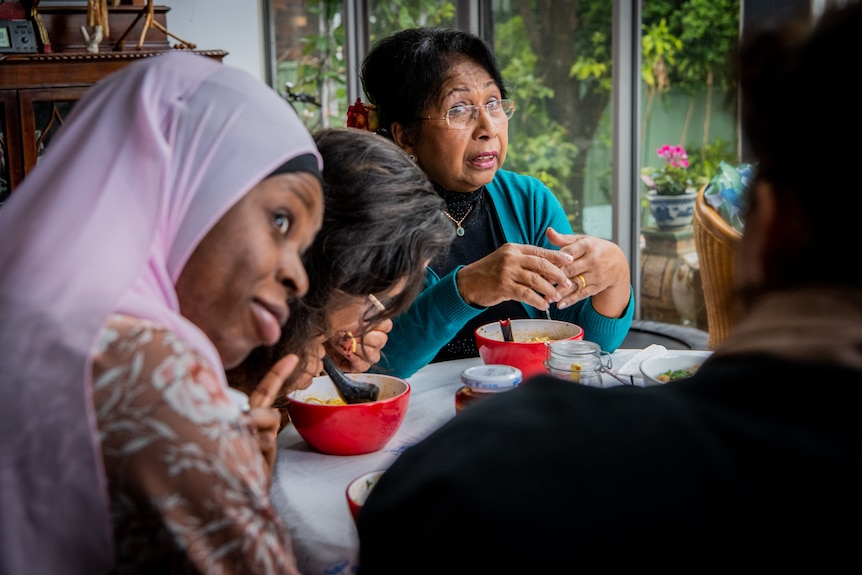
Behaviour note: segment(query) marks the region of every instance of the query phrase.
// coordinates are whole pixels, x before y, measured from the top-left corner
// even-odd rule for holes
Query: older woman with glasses
[[[396,33],[378,42],[362,63],[361,77],[367,97],[376,110],[380,133],[394,140],[422,168],[446,203],[445,216],[458,235],[450,251],[430,263],[423,291],[408,311],[397,318],[382,359],[374,369],[406,377],[429,362],[478,356],[473,331],[480,325],[502,319],[551,317],[583,326],[586,337],[610,352],[618,348],[630,326],[634,309],[629,267],[621,248],[609,241],[573,232],[563,207],[540,180],[501,169],[508,149],[508,121],[516,111],[516,103],[509,99],[493,52],[479,37],[462,31],[439,28],[415,28]]]

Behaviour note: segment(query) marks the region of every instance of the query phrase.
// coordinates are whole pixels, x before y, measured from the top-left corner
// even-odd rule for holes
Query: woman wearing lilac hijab
[[[192,53],[170,53],[137,62],[94,86],[80,101],[38,165],[0,210],[0,573],[89,573],[118,572],[297,573],[290,537],[268,500],[270,451],[261,456],[256,428],[269,417],[275,427],[279,418],[269,408],[275,393],[297,362],[291,356],[274,367],[251,398],[251,417],[230,401],[223,370],[239,364],[254,347],[276,343],[287,318],[287,300],[305,294],[309,283],[300,259],[321,226],[323,208],[319,155],[309,133],[274,91],[243,72]]]

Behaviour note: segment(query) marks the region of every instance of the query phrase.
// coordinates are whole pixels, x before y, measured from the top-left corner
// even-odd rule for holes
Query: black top
[[[410,574],[521,574],[641,572],[689,572],[767,568],[770,573],[811,564],[819,572],[833,572],[836,565],[859,565],[860,518],[862,514],[862,373],[844,368],[803,364],[760,356],[749,360],[727,358],[705,364],[693,378],[659,387],[597,389],[541,376],[463,411],[429,438],[404,452],[375,486],[359,516],[360,575]]]
[[[484,186],[476,191],[469,193],[447,191],[435,184],[435,188],[447,204],[447,211],[454,220],[460,221],[465,233],[455,239],[450,249],[442,259],[432,262],[431,266],[438,275],[442,277],[460,265],[470,264],[492,253],[506,242],[498,216]],[[524,306],[515,301],[506,301],[484,311],[465,324],[452,340],[439,351],[432,362],[444,361],[479,356],[475,338],[475,330],[482,325],[495,321],[502,317],[513,319],[529,318]]]

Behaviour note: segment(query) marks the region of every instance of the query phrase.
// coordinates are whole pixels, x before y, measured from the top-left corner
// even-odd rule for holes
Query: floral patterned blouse
[[[170,331],[151,321],[113,314],[97,339],[93,365],[94,401],[110,495],[116,554],[115,574],[148,572],[225,574],[240,573],[298,575],[290,535],[268,498],[269,481],[251,422],[231,402],[208,362]]]

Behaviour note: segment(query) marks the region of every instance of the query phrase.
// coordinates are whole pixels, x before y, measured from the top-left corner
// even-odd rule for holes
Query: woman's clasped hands
[[[529,245],[507,243],[487,256],[471,264],[464,266],[458,273],[456,279],[459,293],[466,303],[481,307],[490,307],[508,300],[520,301],[541,310],[547,310],[551,303],[556,302],[573,286],[563,270],[563,266],[571,263],[573,259],[571,255],[560,251]]]
[[[548,240],[571,258],[570,262],[562,265],[562,271],[570,281],[570,289],[557,288],[561,296],[557,303],[558,309],[564,309],[576,302],[592,296],[592,305],[595,310],[608,317],[619,317],[627,307],[630,297],[630,268],[625,255],[616,243],[594,236],[579,234],[562,234],[549,227],[547,233]]]
[[[617,317],[625,310],[630,298],[630,276],[628,263],[621,249],[615,243],[593,236],[574,234],[562,234],[549,227],[547,233],[548,240],[561,249],[557,250],[530,245],[507,243],[484,258],[462,268],[457,275],[458,290],[465,301],[476,306],[489,307],[507,300],[519,301],[545,311],[554,302],[559,309],[564,309],[581,300],[594,295],[592,302],[594,308],[608,317]]]

